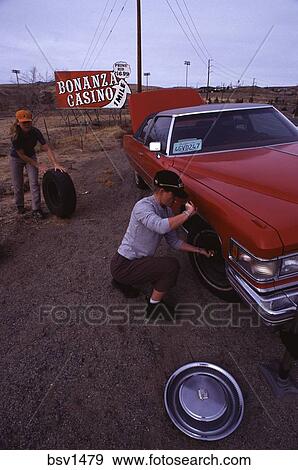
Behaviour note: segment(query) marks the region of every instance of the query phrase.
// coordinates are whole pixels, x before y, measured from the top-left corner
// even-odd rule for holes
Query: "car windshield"
[[[178,156],[188,154],[255,147],[298,141],[298,130],[291,124],[289,120],[273,108],[244,109],[228,111],[223,111],[179,116],[175,118],[174,126],[170,146],[170,155]]]

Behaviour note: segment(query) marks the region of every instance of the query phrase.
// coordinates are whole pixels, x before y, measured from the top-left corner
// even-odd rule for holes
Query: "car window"
[[[264,108],[254,109],[247,109],[207,113],[197,114],[176,117],[173,128],[169,154],[177,156],[194,153],[198,153],[214,151],[253,147],[296,141],[298,140],[298,131],[287,119],[273,108]]]
[[[166,149],[168,134],[172,118],[166,116],[162,116],[157,118],[152,127],[146,139],[146,145],[148,145],[149,147],[150,142],[161,142],[161,149],[162,153],[166,153]]]
[[[149,129],[153,119],[153,116],[146,121],[138,132],[137,135],[138,140],[144,142],[145,140],[146,135]]]
[[[255,132],[265,134],[277,138],[282,138],[286,136],[291,137],[291,132],[282,120],[277,119],[278,116],[272,113],[268,114],[260,113],[254,113],[251,117],[251,123],[253,128]]]

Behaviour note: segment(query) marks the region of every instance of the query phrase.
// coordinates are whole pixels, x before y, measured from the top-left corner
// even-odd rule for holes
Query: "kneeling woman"
[[[47,151],[49,159],[55,170],[66,171],[63,167],[58,164],[54,153],[46,142],[40,130],[32,126],[32,115],[30,111],[26,110],[20,110],[16,112],[16,120],[11,129],[11,138],[12,142],[11,157],[11,164],[12,178],[14,189],[15,201],[18,213],[22,215],[25,211],[24,202],[23,177],[23,171],[25,166],[28,174],[32,203],[32,213],[35,218],[45,218],[41,208],[41,204],[40,187],[38,179],[39,169],[43,174],[47,169],[46,164],[38,164],[35,147],[39,141],[43,150]]]

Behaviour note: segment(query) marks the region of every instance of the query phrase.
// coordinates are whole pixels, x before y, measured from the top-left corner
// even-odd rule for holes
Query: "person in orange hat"
[[[26,210],[24,206],[23,175],[24,166],[26,168],[28,175],[32,200],[32,213],[35,219],[40,219],[44,218],[44,214],[41,209],[41,202],[40,187],[38,179],[39,170],[43,173],[48,169],[45,164],[38,163],[35,148],[39,141],[43,150],[47,151],[49,159],[55,170],[66,171],[63,167],[58,164],[54,153],[46,141],[40,130],[32,126],[32,114],[29,110],[21,109],[16,112],[16,120],[11,129],[11,139],[12,143],[11,154],[11,167],[16,206],[19,214],[23,214]]]

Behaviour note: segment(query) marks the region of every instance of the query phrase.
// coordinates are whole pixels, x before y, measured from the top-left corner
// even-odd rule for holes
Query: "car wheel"
[[[196,253],[189,253],[191,263],[195,272],[199,278],[208,288],[211,291],[220,298],[229,301],[235,301],[240,299],[230,284],[226,275],[225,260],[222,255],[221,244],[220,240],[217,234],[207,223],[200,221],[200,223],[190,229],[187,241],[192,245],[214,251],[214,256],[210,258],[204,256]]]
[[[145,182],[139,175],[135,170],[134,175],[134,177],[136,185],[139,189],[148,189],[148,185]]]
[[[70,217],[73,213],[76,207],[76,192],[71,177],[67,173],[52,169],[44,174],[42,182],[42,188],[45,202],[50,212],[55,215],[62,218]]]

